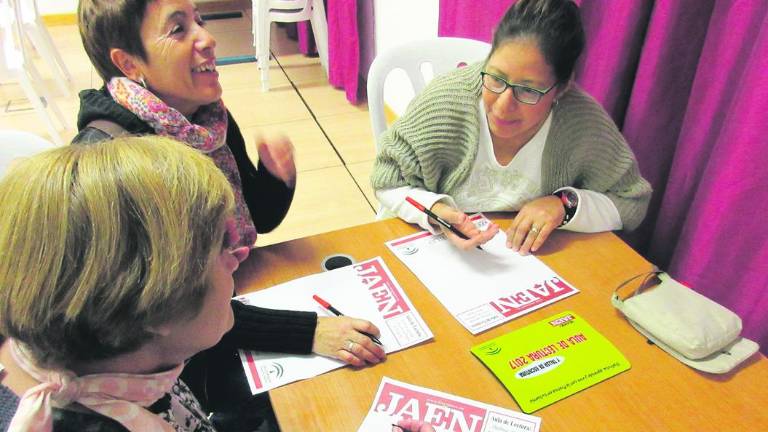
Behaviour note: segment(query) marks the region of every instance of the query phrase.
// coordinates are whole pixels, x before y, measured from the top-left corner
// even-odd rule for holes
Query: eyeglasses
[[[483,86],[490,91],[497,94],[501,94],[505,92],[507,88],[511,88],[515,99],[523,104],[534,105],[538,103],[544,95],[545,95],[557,85],[557,82],[545,90],[540,90],[530,87],[517,84],[511,84],[501,77],[485,72],[481,72],[482,82]]]

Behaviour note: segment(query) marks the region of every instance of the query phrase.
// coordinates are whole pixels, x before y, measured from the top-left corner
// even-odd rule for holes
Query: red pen
[[[331,312],[337,316],[344,316],[344,314],[334,307],[328,302],[317,295],[313,295],[312,298],[324,308]],[[363,331],[357,330],[357,331],[371,339],[375,343],[381,346],[383,346],[382,342],[378,338],[371,334]]]
[[[460,238],[465,240],[469,240],[469,237],[457,229],[451,224],[440,217],[410,197],[406,197],[406,201],[408,202],[434,220],[449,230]],[[479,245],[475,248],[483,250]]]

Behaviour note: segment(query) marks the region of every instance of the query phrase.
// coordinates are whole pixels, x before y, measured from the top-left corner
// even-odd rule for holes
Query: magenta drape
[[[316,55],[317,51],[314,39],[312,30],[309,21],[298,22],[297,25],[298,45],[300,52],[306,55]]]
[[[632,0],[619,1],[579,0],[587,36],[587,47],[576,71],[576,80],[605,106],[622,130],[638,158],[641,170],[655,190],[647,219],[641,228],[626,238],[644,255],[679,279],[736,312],[744,322],[744,335],[760,342],[762,352],[768,352],[768,230],[763,220],[768,211],[768,111],[768,3],[764,0]],[[440,0],[439,35],[491,40],[488,31],[501,17],[511,0],[493,0],[480,11],[473,0]],[[470,9],[476,16],[468,18]]]
[[[358,30],[357,11],[357,0],[327,0],[328,7],[326,12],[328,17],[329,72],[329,81],[332,86],[346,90],[346,99],[355,105],[365,96],[360,76],[360,42]]]
[[[650,248],[650,256],[661,262],[669,262],[669,270],[705,294],[737,312],[746,323],[744,335],[758,340],[763,352],[768,352],[768,229],[764,219],[768,212],[768,86],[768,3],[764,0],[718,0],[715,4],[694,82]]]
[[[459,37],[490,42],[496,26],[502,16],[509,6],[515,2],[511,0],[505,0],[483,1],[481,8],[476,0],[461,0],[445,1],[441,0],[439,5],[438,36],[443,37]]]
[[[358,30],[357,0],[326,0],[325,6],[328,30],[329,83],[336,88],[345,90],[346,99],[355,105],[365,98],[365,84],[360,75],[360,36]],[[307,21],[298,23],[297,28],[299,48],[302,53],[310,55],[318,54],[310,25]]]

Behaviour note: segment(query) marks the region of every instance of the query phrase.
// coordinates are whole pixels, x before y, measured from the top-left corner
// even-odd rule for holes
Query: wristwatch
[[[559,226],[562,226],[568,223],[576,213],[578,205],[578,194],[574,191],[569,189],[565,189],[555,193],[555,195],[559,197],[564,207],[565,215],[562,222]]]

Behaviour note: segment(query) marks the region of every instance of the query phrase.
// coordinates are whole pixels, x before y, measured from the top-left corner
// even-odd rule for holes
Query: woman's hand
[[[526,255],[530,252],[536,252],[544,243],[553,230],[560,226],[565,216],[565,210],[559,197],[552,195],[533,200],[524,205],[518,213],[507,231],[507,246],[518,252],[522,255]]]
[[[397,426],[392,428],[392,432],[436,432],[432,425],[419,421],[411,419],[397,421]]]
[[[256,142],[259,159],[270,173],[281,180],[290,188],[294,188],[296,180],[296,168],[294,158],[294,148],[290,140],[285,135],[280,135],[267,139],[260,135],[256,135]]]
[[[440,224],[439,227],[449,240],[458,248],[462,250],[468,250],[485,243],[495,236],[499,229],[498,225],[491,223],[485,231],[481,231],[477,227],[464,212],[458,210],[443,203],[437,202],[429,209],[438,216],[453,226],[469,238],[464,240]]]
[[[324,356],[338,359],[355,366],[363,366],[367,363],[374,364],[378,363],[386,358],[386,354],[383,348],[360,332],[365,332],[378,337],[380,333],[379,329],[369,321],[341,316],[339,317],[318,317],[317,326],[315,332],[312,352]]]

